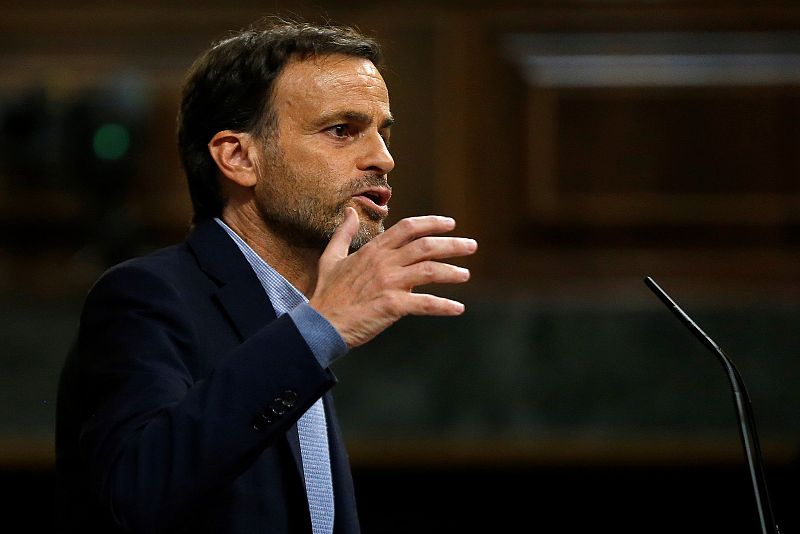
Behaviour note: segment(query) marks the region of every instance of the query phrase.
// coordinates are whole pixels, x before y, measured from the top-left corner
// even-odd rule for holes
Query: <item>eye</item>
[[[345,137],[349,135],[350,131],[348,125],[344,124],[341,124],[333,126],[328,130],[336,137]]]

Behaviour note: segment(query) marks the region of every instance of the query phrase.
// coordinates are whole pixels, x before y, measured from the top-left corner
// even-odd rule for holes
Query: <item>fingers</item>
[[[400,249],[402,265],[410,265],[417,262],[434,259],[441,259],[459,257],[470,255],[474,253],[477,249],[477,242],[472,239],[456,237],[422,237],[409,243]]]
[[[406,313],[410,315],[433,316],[454,316],[461,315],[465,309],[464,305],[460,302],[428,294],[420,294],[410,293],[405,296],[404,308]]]
[[[406,266],[425,260],[450,258],[466,256],[474,253],[477,249],[477,242],[473,239],[437,236],[431,235],[451,231],[455,226],[455,222],[452,218],[436,216],[425,216],[403,219],[374,240],[375,245],[385,250],[389,249],[394,254],[400,254],[396,257],[399,265]]]
[[[444,263],[429,261],[424,261],[409,266],[397,272],[396,277],[398,279],[389,282],[392,286],[397,287],[410,289],[418,286],[435,283],[444,283],[451,284],[467,282],[470,277],[470,273],[468,269]]]
[[[398,248],[420,237],[429,235],[449,232],[455,228],[455,220],[449,217],[435,216],[422,216],[403,219],[375,239],[375,241],[388,248]]]
[[[454,230],[456,221],[448,217],[432,216],[416,217],[404,219],[373,239],[355,253],[348,255],[351,242],[358,230],[359,220],[355,210],[347,207],[344,219],[335,232],[320,259],[319,273],[315,289],[309,300],[310,305],[329,320],[350,347],[363,344],[405,315],[454,316],[464,313],[464,305],[459,302],[434,295],[412,293],[415,287],[435,283],[462,283],[469,280],[470,274],[467,269],[438,261],[444,259],[470,255],[477,250],[477,243],[472,239],[436,235]]]
[[[353,207],[346,207],[344,214],[344,218],[341,224],[337,228],[333,235],[322,256],[320,262],[331,260],[335,261],[347,257],[351,243],[358,230],[359,224],[359,216]]]

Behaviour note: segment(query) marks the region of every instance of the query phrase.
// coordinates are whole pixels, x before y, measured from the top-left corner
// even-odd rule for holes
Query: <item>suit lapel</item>
[[[274,309],[254,271],[235,243],[220,225],[211,219],[198,223],[187,239],[187,244],[191,248],[200,267],[217,284],[218,288],[215,296],[243,342],[276,317]],[[302,464],[298,432],[295,424],[291,426],[286,435],[287,442],[299,474],[303,478]]]
[[[305,480],[303,468],[298,429],[296,423],[288,429],[286,436],[292,456],[296,465],[297,465],[300,477],[303,483],[302,486],[303,491],[305,494]]]
[[[246,339],[276,317],[274,310],[256,275],[236,244],[213,219],[199,222],[188,238],[187,243],[194,253],[200,267],[218,286],[216,297],[242,339]]]
[[[216,296],[233,324],[242,340],[248,339],[267,323],[275,319],[275,313],[263,289],[260,284],[254,288],[250,280],[237,280],[222,286],[217,292]]]
[[[323,402],[325,407],[328,430],[329,452],[330,450],[332,478],[334,486],[335,516],[335,524],[334,533],[347,532],[356,533],[360,530],[355,501],[355,494],[349,460],[338,423],[332,395],[329,391],[323,397]]]

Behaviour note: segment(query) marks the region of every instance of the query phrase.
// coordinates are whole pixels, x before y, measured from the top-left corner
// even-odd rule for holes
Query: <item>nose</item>
[[[388,173],[394,168],[395,164],[384,138],[377,132],[373,132],[363,138],[363,143],[364,149],[357,163],[358,169],[362,171],[368,171],[383,175]]]

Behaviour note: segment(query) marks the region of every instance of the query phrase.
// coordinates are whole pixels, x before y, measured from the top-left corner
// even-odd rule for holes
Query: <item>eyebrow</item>
[[[323,116],[320,120],[321,123],[328,123],[343,120],[351,122],[357,122],[367,124],[371,124],[372,120],[370,116],[364,113],[353,111],[347,111],[345,112],[336,112]],[[380,124],[380,129],[390,128],[395,122],[393,117],[389,116]]]

